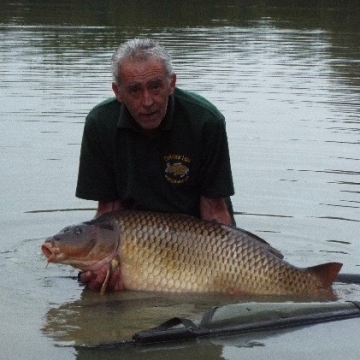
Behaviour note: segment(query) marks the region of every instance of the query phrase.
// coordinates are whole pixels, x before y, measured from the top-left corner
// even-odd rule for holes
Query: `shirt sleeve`
[[[88,116],[85,123],[81,147],[79,168],[77,185],[76,190],[76,196],[83,199],[99,201],[113,201],[118,199],[113,166],[113,155],[111,151],[112,142],[104,135],[96,122],[96,120]]]
[[[200,185],[201,189],[201,195],[209,198],[228,197],[234,195],[234,188],[230,160],[225,121],[222,117],[213,121],[209,121],[204,126],[202,139],[203,147],[201,171],[201,181]]]

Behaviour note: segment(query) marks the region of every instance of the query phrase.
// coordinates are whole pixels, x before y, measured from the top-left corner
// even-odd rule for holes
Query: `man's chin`
[[[154,130],[159,127],[160,123],[161,125],[161,120],[157,119],[145,118],[141,118],[138,122],[139,125],[145,130]]]

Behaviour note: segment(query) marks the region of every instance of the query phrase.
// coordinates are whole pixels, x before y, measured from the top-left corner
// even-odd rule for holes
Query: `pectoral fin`
[[[107,289],[110,278],[112,274],[118,266],[119,264],[117,260],[116,259],[112,259],[109,264],[106,276],[101,288],[100,294],[103,295],[104,295]]]

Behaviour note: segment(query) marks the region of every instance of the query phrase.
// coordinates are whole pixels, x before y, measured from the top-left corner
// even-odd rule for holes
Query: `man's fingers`
[[[100,291],[101,287],[105,280],[108,267],[104,266],[100,271],[96,273],[89,271],[85,271],[79,274],[79,279],[82,283],[86,285],[86,287],[92,290]],[[106,290],[113,290],[117,291],[124,290],[124,285],[121,279],[121,273],[119,268],[116,268],[110,276],[109,282]]]
[[[79,274],[79,279],[81,282],[85,284],[89,282],[94,276],[94,274],[92,272],[88,271],[84,271],[80,273]]]
[[[113,273],[112,273],[109,281],[108,288],[110,290],[120,291],[125,289],[125,287],[122,281],[121,276],[120,268],[116,268]]]
[[[84,271],[80,276],[80,281],[86,285],[86,287],[92,290],[100,290],[101,287],[105,279],[106,275],[107,274],[102,272],[96,273],[94,273],[90,271]]]

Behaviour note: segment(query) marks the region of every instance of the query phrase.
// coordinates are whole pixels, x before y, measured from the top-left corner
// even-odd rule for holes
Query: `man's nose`
[[[151,106],[153,103],[153,99],[151,93],[147,90],[146,89],[143,93],[142,104],[147,107]]]

